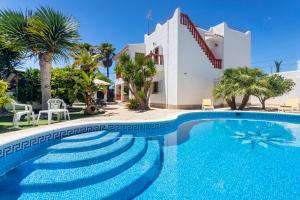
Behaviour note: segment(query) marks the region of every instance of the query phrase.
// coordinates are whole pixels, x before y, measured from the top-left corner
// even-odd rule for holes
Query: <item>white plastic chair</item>
[[[32,123],[34,127],[35,123],[35,118],[33,110],[31,105],[25,104],[20,104],[13,101],[12,103],[14,116],[13,119],[13,124],[14,128],[19,128],[19,123],[23,115],[27,115],[27,119],[29,125],[30,123],[30,119],[32,119]],[[25,109],[21,111],[17,111],[16,107],[17,108],[21,108]]]
[[[38,124],[41,114],[45,113],[46,114],[48,115],[48,124],[51,124],[53,114],[56,114],[59,121],[62,113],[64,117],[64,120],[70,120],[69,111],[67,110],[67,106],[63,100],[61,99],[49,99],[47,102],[48,106],[48,110],[43,110],[39,111],[37,122],[37,124]]]

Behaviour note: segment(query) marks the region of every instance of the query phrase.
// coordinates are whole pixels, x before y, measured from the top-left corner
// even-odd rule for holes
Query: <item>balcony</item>
[[[156,65],[156,70],[159,71],[163,71],[164,59],[163,55],[157,54],[153,54],[155,53],[150,52],[150,54],[149,54],[144,58],[148,59],[152,59],[153,60],[155,65]]]
[[[147,60],[147,58],[151,58],[154,62],[156,65],[164,65],[164,62],[163,55],[155,54],[151,52],[150,51],[150,55],[149,53],[146,57]]]

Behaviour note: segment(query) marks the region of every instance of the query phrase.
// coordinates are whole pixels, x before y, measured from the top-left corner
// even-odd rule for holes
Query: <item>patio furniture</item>
[[[96,103],[98,108],[102,108],[108,105],[107,104],[103,99],[96,99]]]
[[[40,116],[43,114],[47,114],[48,122],[48,124],[51,124],[52,120],[53,114],[56,114],[57,116],[57,120],[60,121],[62,113],[64,117],[64,120],[70,120],[69,112],[67,109],[67,107],[64,101],[60,99],[49,99],[47,102],[48,106],[48,110],[43,110],[39,111],[38,117],[37,120],[37,125],[39,122]]]
[[[35,118],[33,110],[31,105],[25,104],[20,104],[13,101],[12,104],[14,116],[13,117],[13,124],[14,128],[19,128],[19,123],[23,115],[27,115],[27,119],[29,125],[30,123],[31,118],[32,120],[33,127],[35,124]],[[17,108],[22,108],[22,110],[21,111],[17,111]]]
[[[278,110],[281,111],[285,112],[286,111],[294,111],[299,110],[299,99],[297,98],[290,98],[292,99],[288,99],[287,103],[279,107]]]
[[[203,99],[202,102],[202,110],[213,110],[214,108],[214,106],[211,100],[212,99]]]

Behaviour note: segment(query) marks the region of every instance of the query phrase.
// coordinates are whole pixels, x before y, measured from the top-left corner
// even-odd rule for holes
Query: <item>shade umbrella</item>
[[[108,86],[112,84],[110,83],[102,80],[96,79],[94,81],[95,84],[100,85]]]

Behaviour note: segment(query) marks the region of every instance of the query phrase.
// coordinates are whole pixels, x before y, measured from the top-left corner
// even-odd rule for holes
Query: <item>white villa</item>
[[[206,30],[198,26],[192,22],[189,16],[181,12],[180,9],[176,9],[172,17],[163,24],[157,24],[153,33],[144,36],[144,42],[137,44],[128,44],[116,57],[125,52],[134,58],[136,54],[141,53],[152,57],[157,67],[157,73],[154,78],[153,87],[150,101],[151,107],[170,108],[200,108],[202,99],[207,98],[212,98],[212,90],[215,84],[218,80],[224,69],[242,66],[250,66],[251,62],[251,35],[250,31],[242,32],[229,27],[225,22],[219,24]],[[115,96],[117,101],[125,101],[129,98],[125,83],[120,76],[116,75]]]

